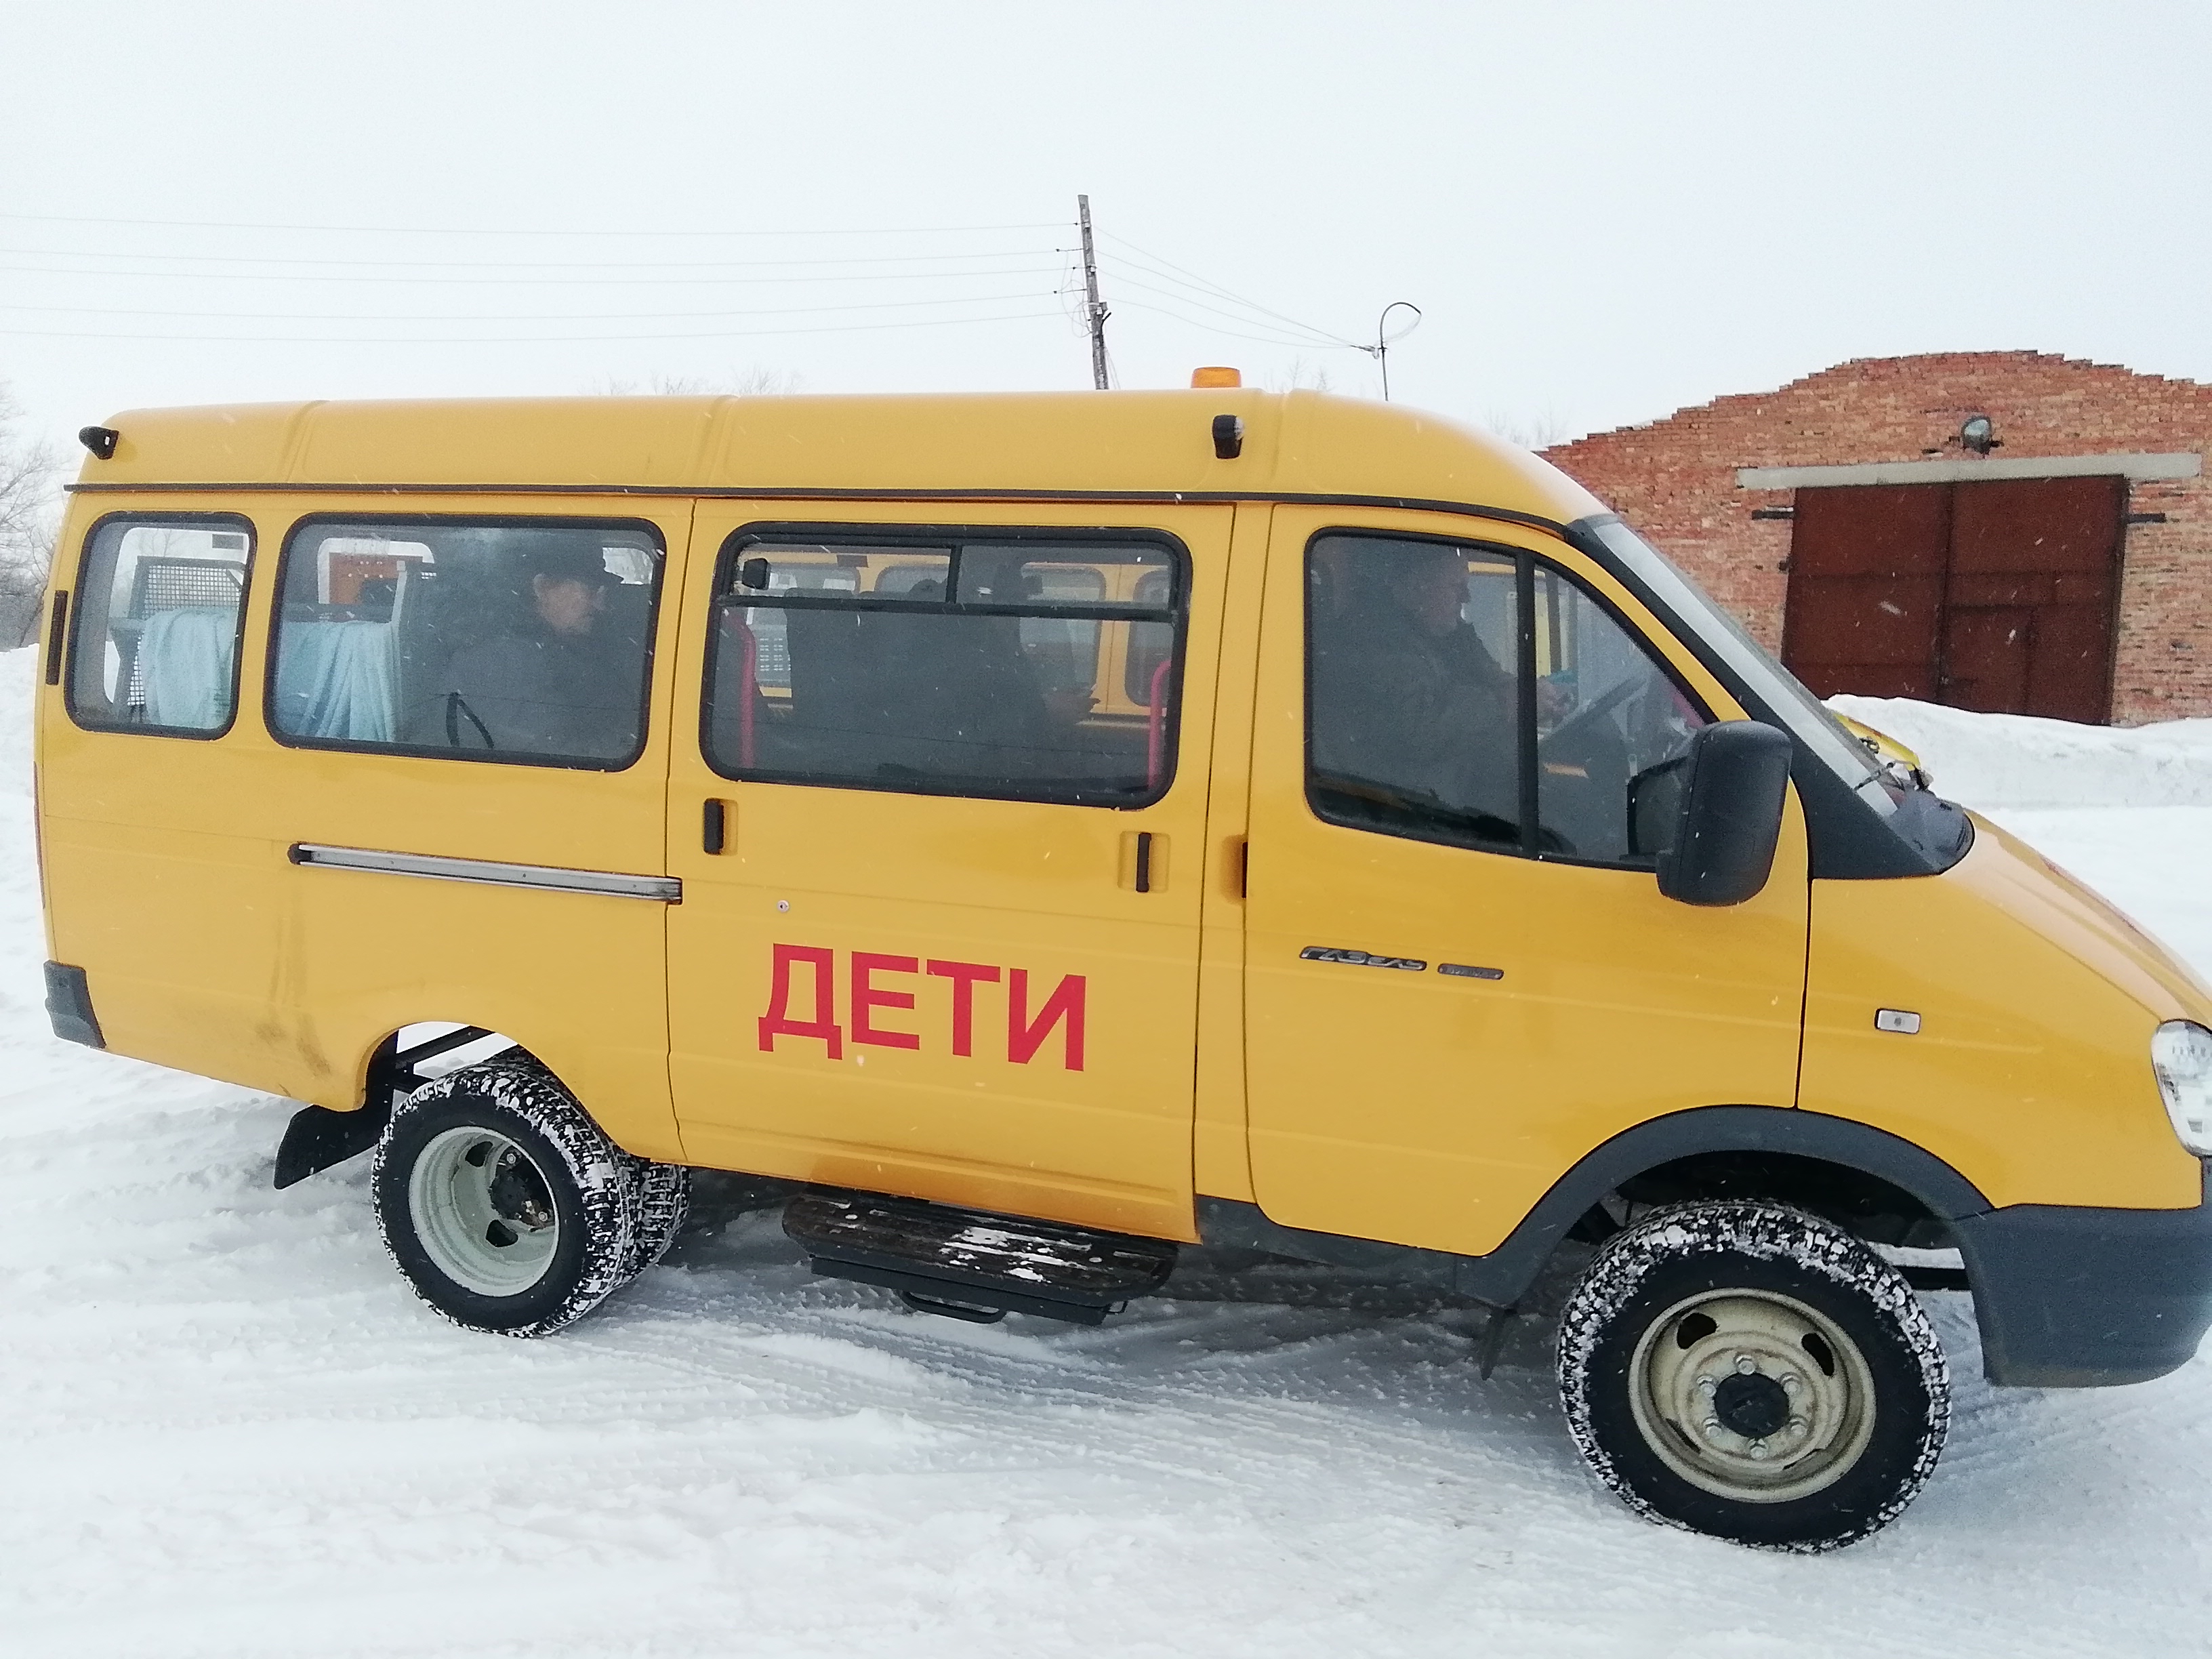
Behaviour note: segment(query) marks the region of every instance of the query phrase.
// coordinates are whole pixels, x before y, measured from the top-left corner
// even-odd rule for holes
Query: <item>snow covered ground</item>
[[[1287,1267],[1237,1281],[1195,1253],[1166,1297],[1091,1332],[1021,1319],[981,1328],[903,1313],[887,1293],[810,1278],[777,1228],[722,1184],[668,1263],[567,1334],[529,1344],[463,1334],[419,1305],[380,1249],[358,1163],[279,1194],[268,1182],[285,1103],[52,1042],[43,1015],[23,731],[28,653],[0,665],[0,1650],[12,1656],[873,1656],[1638,1655],[1773,1656],[2203,1652],[2212,1639],[2212,1359],[2132,1390],[2038,1394],[1984,1387],[1963,1297],[1930,1297],[1960,1382],[1951,1449],[1930,1489],[1896,1527],[1864,1547],[1815,1560],[1759,1555],[1637,1522],[1584,1478],[1558,1417],[1541,1331],[1521,1326],[1488,1384],[1470,1363],[1471,1319]],[[2166,729],[2197,781],[2177,784],[2140,734],[2049,732],[1887,704],[1857,712],[1923,749],[1944,784],[1997,814],[2212,969],[2212,730]]]

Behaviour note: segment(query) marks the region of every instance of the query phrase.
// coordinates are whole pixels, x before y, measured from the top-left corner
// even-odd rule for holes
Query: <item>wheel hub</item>
[[[521,1145],[494,1129],[463,1127],[444,1131],[422,1149],[409,1175],[409,1200],[416,1237],[435,1268],[456,1283],[482,1296],[501,1297],[520,1294],[541,1281],[557,1249],[560,1231],[557,1212],[546,1178]]]
[[[551,1199],[536,1167],[522,1157],[518,1148],[510,1145],[496,1155],[495,1170],[488,1183],[487,1196],[501,1218],[535,1228],[550,1224],[552,1218]]]
[[[1716,1417],[1730,1433],[1756,1441],[1774,1434],[1789,1425],[1791,1402],[1784,1388],[1776,1378],[1759,1373],[1747,1375],[1731,1374],[1718,1382],[1711,1401]]]
[[[1855,1344],[1831,1319],[1796,1298],[1766,1291],[1727,1290],[1695,1296],[1668,1309],[1648,1327],[1632,1358],[1629,1378],[1632,1413],[1647,1444],[1674,1472],[1706,1492],[1743,1501],[1780,1502],[1809,1495],[1832,1483],[1855,1463],[1872,1437],[1875,1408],[1872,1375]]]

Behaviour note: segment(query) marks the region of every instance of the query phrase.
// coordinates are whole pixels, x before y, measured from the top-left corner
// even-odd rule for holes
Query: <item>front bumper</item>
[[[2212,1320],[2212,1191],[2204,1202],[2190,1210],[2129,1210],[2050,1206],[2016,1206],[1953,1220],[1975,1300],[1987,1377],[1993,1383],[2041,1387],[2105,1386],[2146,1381],[2173,1371],[2191,1359]]]

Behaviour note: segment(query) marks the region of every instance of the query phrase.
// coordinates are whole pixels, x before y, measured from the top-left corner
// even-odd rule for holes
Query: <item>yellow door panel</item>
[[[1793,1103],[1806,937],[1806,838],[1793,799],[1767,887],[1743,906],[1701,909],[1662,898],[1650,871],[1430,842],[1321,819],[1307,796],[1307,544],[1319,532],[1345,525],[1343,514],[1279,507],[1271,538],[1252,767],[1247,990],[1252,1169],[1258,1203],[1279,1224],[1473,1254],[1494,1249],[1575,1159],[1620,1130],[1663,1113],[1710,1104]],[[1357,521],[1378,532],[1485,542],[1508,550],[1501,564],[1463,573],[1466,582],[1511,581],[1510,550],[1529,548],[1613,609],[1716,718],[1741,717],[1716,684],[1654,629],[1629,597],[1565,547],[1539,535],[1418,514],[1375,514]],[[1571,641],[1540,617],[1534,629],[1539,708],[1565,710],[1578,672]],[[1364,544],[1333,544],[1315,578],[1317,605],[1373,578]],[[1548,788],[1571,789],[1591,770],[1589,746],[1541,755]],[[1358,687],[1361,664],[1316,665],[1316,686]]]
[[[705,1164],[1166,1236],[1190,1237],[1193,1061],[1212,700],[1231,513],[1224,508],[1133,509],[1103,532],[1097,507],[962,505],[959,574],[949,553],[920,551],[945,509],[884,503],[830,517],[807,503],[702,504],[680,638],[686,696],[714,676],[720,699],[706,728],[731,778],[686,742],[672,770],[668,867],[684,878],[684,902],[671,914],[672,1082],[687,1148]],[[1058,725],[1024,726],[1133,767],[1128,805],[993,798],[991,781],[945,782],[957,748],[917,705],[940,690],[926,674],[894,705],[836,715],[860,686],[887,684],[963,620],[971,588],[982,614],[1009,596],[975,580],[1024,532],[1057,529],[1076,539],[1025,555],[1029,601],[1107,607],[1105,616],[1024,622],[1020,661],[998,664],[997,699],[1038,699]],[[1188,587],[1176,732],[1143,702],[1163,677],[1159,639],[1113,619],[1113,605],[1165,603],[1164,579],[1139,596],[1121,568],[1084,586],[1082,535],[1164,532],[1188,551]],[[713,556],[738,530],[774,521],[774,595],[796,593],[812,611],[714,601],[740,577],[742,561]],[[883,636],[832,684],[810,680],[809,656],[853,615],[915,632]],[[842,719],[899,727],[901,748],[850,760]],[[705,851],[702,809],[722,801],[722,852]],[[804,781],[852,765],[854,785]]]

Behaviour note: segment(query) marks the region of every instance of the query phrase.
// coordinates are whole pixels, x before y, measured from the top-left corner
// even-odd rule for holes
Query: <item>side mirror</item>
[[[1769,876],[1778,838],[1793,750],[1789,738],[1771,726],[1752,721],[1729,721],[1705,726],[1694,733],[1686,753],[1639,775],[1631,782],[1628,805],[1632,847],[1655,852],[1659,890],[1670,899],[1705,907],[1743,903],[1761,891]]]

